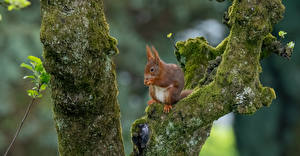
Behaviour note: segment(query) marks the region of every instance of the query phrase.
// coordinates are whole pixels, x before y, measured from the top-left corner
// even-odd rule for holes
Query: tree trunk
[[[153,104],[146,109],[146,115],[140,119],[136,120],[131,129],[132,137],[134,144],[134,151],[131,155],[198,155],[202,147],[209,135],[211,126],[214,121],[226,114],[232,112],[243,114],[251,114],[255,112],[263,106],[269,106],[275,97],[274,89],[261,86],[259,75],[261,71],[260,60],[265,54],[260,53],[268,53],[268,48],[270,43],[277,39],[269,34],[272,29],[272,25],[278,22],[282,17],[284,10],[281,0],[234,0],[232,5],[228,10],[228,24],[231,28],[229,36],[221,43],[216,48],[209,46],[204,38],[190,39],[184,42],[180,42],[176,43],[177,49],[175,53],[185,72],[186,88],[194,88],[193,94],[178,102],[169,114],[164,114],[162,110],[164,105],[158,104]]]
[[[41,30],[41,40],[44,46],[45,69],[51,74],[52,99],[54,103],[53,110],[58,138],[59,151],[60,155],[124,155],[123,141],[121,136],[120,117],[120,112],[117,97],[118,92],[116,82],[115,66],[112,60],[112,56],[118,53],[116,46],[116,40],[108,34],[109,29],[104,16],[102,0],[91,0],[87,1],[79,0],[41,0],[42,21]]]

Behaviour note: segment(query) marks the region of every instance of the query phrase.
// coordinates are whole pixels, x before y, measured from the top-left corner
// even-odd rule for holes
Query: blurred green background
[[[143,72],[146,61],[145,44],[154,45],[158,50],[162,59],[167,62],[177,63],[173,51],[173,42],[165,36],[170,32],[174,32],[176,41],[198,36],[205,36],[212,45],[216,45],[227,35],[229,30],[222,23],[222,17],[230,2],[217,3],[216,1],[200,0],[104,0],[106,16],[110,26],[110,34],[118,39],[120,54],[114,58],[117,65],[119,94],[119,101],[121,109],[121,116],[126,153],[129,154],[132,148],[129,131],[132,122],[143,115],[148,98],[148,89],[143,84]],[[300,1],[284,1],[287,9],[284,20],[275,27],[273,34],[276,35],[279,30],[287,31],[287,40],[283,40],[284,43],[291,40],[296,42],[295,50],[291,60],[287,60],[274,55],[262,61],[263,71],[261,78],[264,85],[274,87],[278,97],[269,108],[265,108],[250,116],[243,116],[230,114],[216,122],[210,137],[204,146],[200,155],[205,156],[286,156],[295,156],[300,153],[300,98],[299,94],[300,82],[299,60],[300,56],[297,45],[300,41],[299,19],[300,13]],[[9,12],[4,8],[0,8],[3,19],[0,23],[0,145],[0,154],[4,153],[22,117],[29,100],[26,94],[25,90],[31,87],[30,82],[21,78],[27,72],[19,67],[28,55],[42,56],[42,46],[39,40],[40,15],[39,0],[31,0],[32,5],[22,10]],[[34,106],[24,126],[22,131],[10,153],[12,156],[34,155],[53,156],[58,155],[57,148],[57,139],[52,118],[52,105],[49,90],[39,104]]]

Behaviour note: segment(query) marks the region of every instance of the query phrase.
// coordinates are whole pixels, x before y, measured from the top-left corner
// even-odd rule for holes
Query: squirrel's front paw
[[[148,80],[144,80],[144,84],[148,86],[152,85],[153,83],[154,85],[154,79],[146,79]]]
[[[169,113],[172,108],[172,105],[169,105],[165,104],[164,107],[164,111],[165,113]]]

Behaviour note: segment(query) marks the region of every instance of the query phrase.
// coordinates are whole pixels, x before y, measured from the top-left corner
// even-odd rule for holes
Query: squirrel
[[[147,63],[144,72],[144,84],[149,87],[150,96],[152,99],[148,101],[148,105],[155,103],[161,103],[165,104],[164,107],[164,112],[168,114],[171,108],[172,110],[172,105],[189,95],[193,90],[183,90],[184,86],[184,74],[181,68],[175,64],[168,64],[161,60],[158,53],[156,49],[152,45],[152,52],[148,45],[146,45]]]

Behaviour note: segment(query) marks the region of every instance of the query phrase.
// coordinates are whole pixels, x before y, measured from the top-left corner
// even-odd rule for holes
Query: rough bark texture
[[[231,28],[229,36],[216,48],[209,46],[205,39],[201,37],[177,43],[177,49],[175,53],[185,72],[186,88],[193,88],[194,92],[186,98],[178,102],[169,114],[163,114],[163,105],[159,104],[154,104],[147,107],[145,116],[135,121],[131,130],[134,147],[132,155],[198,155],[201,148],[209,135],[213,121],[228,113],[233,112],[244,114],[250,114],[255,112],[260,108],[264,106],[269,106],[276,96],[274,90],[270,88],[262,86],[259,79],[259,73],[261,72],[260,59],[266,56],[269,52],[274,50],[269,48],[271,43],[276,40],[269,34],[272,29],[272,25],[278,22],[282,17],[284,10],[281,0],[234,0],[228,11],[228,24]],[[218,56],[222,57],[219,67],[211,68],[220,59]]]
[[[117,93],[115,67],[111,57],[117,53],[116,40],[109,36],[108,31],[108,26],[104,17],[102,0],[41,0],[42,11],[41,40],[44,46],[45,69],[51,74],[51,79],[52,97],[54,104],[53,108],[54,116],[58,137],[59,151],[60,155],[124,155],[123,143],[121,138],[120,115],[119,106],[117,100]]]

